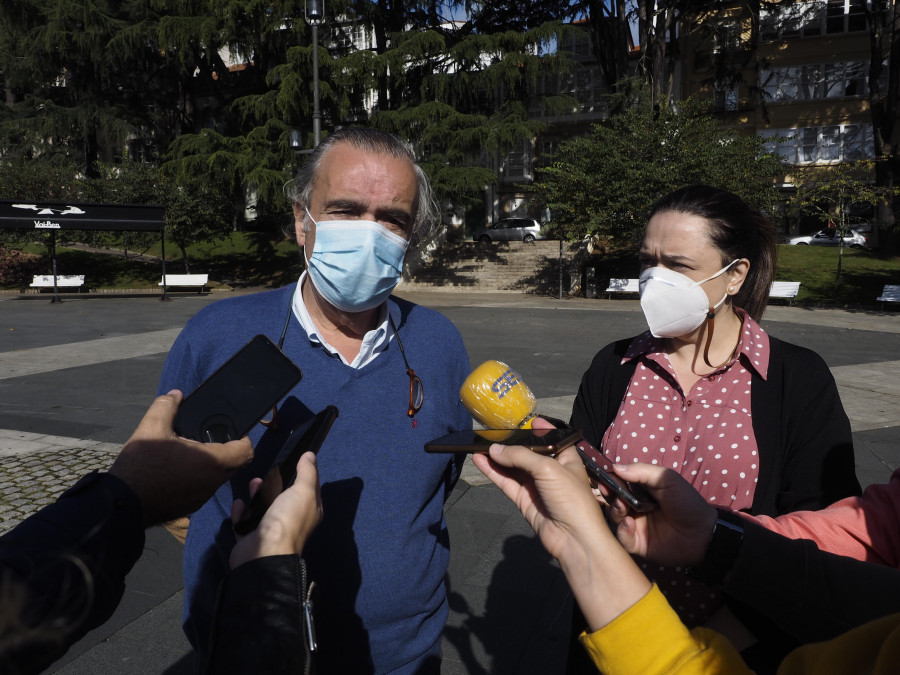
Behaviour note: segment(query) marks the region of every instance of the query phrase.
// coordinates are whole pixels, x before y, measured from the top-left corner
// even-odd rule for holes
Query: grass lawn
[[[838,247],[826,247],[779,245],[776,278],[783,281],[801,281],[800,291],[796,300],[801,303],[830,304],[856,306],[873,306],[877,304],[875,300],[881,293],[885,284],[900,284],[900,257],[880,257],[877,253],[859,249],[844,249],[842,267],[839,283],[835,289],[839,256]]]

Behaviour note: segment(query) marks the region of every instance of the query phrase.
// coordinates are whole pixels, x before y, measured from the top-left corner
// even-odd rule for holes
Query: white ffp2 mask
[[[679,337],[693,332],[701,326],[711,310],[716,311],[727,298],[727,292],[714,307],[710,308],[708,297],[701,287],[704,283],[721,275],[736,263],[736,259],[708,278],[696,282],[682,274],[663,267],[646,268],[639,276],[639,289],[641,306],[651,332],[656,337]]]

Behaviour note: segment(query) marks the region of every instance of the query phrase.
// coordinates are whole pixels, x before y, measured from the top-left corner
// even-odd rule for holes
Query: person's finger
[[[503,467],[522,470],[530,474],[536,470],[544,463],[550,461],[556,461],[551,458],[543,456],[528,449],[522,446],[507,446],[499,444],[492,444],[489,449],[489,457],[496,463]]]
[[[616,474],[629,482],[639,483],[647,486],[651,488],[660,488],[665,486],[667,482],[667,475],[670,470],[661,466],[639,463],[633,463],[629,464],[618,464],[614,465],[614,470]]]
[[[536,430],[547,429],[555,429],[556,427],[550,422],[540,417],[535,417],[532,421],[531,427]]]
[[[160,432],[164,430],[170,434],[175,415],[183,397],[179,390],[172,390],[166,394],[156,397],[138,425],[138,426],[131,438],[139,438],[148,434],[157,437]]]
[[[514,500],[514,496],[516,492],[522,485],[521,481],[515,478],[501,466],[495,463],[488,455],[482,454],[475,454],[472,458],[473,462],[478,469],[508,497]]]
[[[608,512],[608,517],[614,524],[619,524],[627,518],[630,512],[628,506],[620,499],[612,499],[612,504],[610,504]],[[609,497],[608,490],[607,491],[607,497]]]
[[[319,485],[317,463],[316,455],[312,452],[304,452],[297,461],[295,484],[300,484],[315,490]]]
[[[251,500],[263,484],[264,479],[260,477],[255,477],[250,480],[248,485],[248,489]]]
[[[637,552],[636,524],[633,517],[627,516],[618,523],[615,530],[616,536],[620,543],[628,552],[633,553]]]
[[[254,448],[248,437],[244,437],[238,440],[225,443],[216,448],[216,454],[222,460],[223,465],[231,469],[236,469],[250,462],[254,456]]]
[[[246,506],[245,502],[239,498],[233,501],[231,508],[231,522],[235,523],[239,522]]]
[[[556,461],[563,466],[567,466],[574,465],[582,467],[584,466],[582,459],[573,445],[565,448],[556,455]]]

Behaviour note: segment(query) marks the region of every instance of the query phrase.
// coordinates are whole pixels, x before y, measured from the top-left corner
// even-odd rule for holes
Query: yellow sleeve
[[[705,675],[720,673],[735,675],[752,674],[728,639],[711,630],[700,628],[688,631],[655,584],[649,593],[609,624],[594,633],[582,633],[580,639],[597,668],[605,675]]]
[[[828,642],[806,645],[795,650],[784,660],[779,669],[779,675],[821,675],[851,673],[862,675],[892,675],[897,673],[900,662],[900,613],[867,623]]]

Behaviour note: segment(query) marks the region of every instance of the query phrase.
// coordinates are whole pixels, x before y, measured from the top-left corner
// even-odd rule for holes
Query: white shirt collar
[[[319,334],[315,324],[306,307],[302,297],[302,287],[307,275],[305,270],[299,278],[292,300],[292,312],[312,344],[321,346],[331,355],[341,359],[343,363],[357,369],[362,368],[373,360],[388,347],[390,341],[393,337],[394,333],[389,324],[388,317],[389,312],[395,326],[399,325],[401,317],[401,311],[397,303],[390,298],[380,307],[376,327],[366,333],[363,338],[359,354],[350,363]]]

